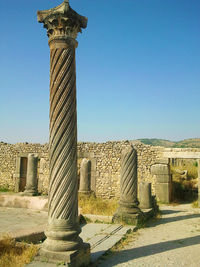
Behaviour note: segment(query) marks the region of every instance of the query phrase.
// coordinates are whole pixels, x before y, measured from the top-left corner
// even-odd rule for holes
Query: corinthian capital
[[[38,11],[37,14],[38,18],[38,22],[43,23],[45,28],[47,29],[47,34],[49,38],[49,40],[59,38],[57,39],[70,37],[71,38],[76,39],[78,32],[82,32],[82,28],[86,28],[87,26],[87,18],[78,14],[71,8],[69,4],[69,0],[65,0],[62,4],[54,8],[48,10]]]

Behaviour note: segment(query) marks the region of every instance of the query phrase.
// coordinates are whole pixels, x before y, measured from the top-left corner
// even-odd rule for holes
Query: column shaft
[[[125,149],[122,151],[121,166],[120,188],[121,188],[120,194],[120,198],[119,207],[113,217],[113,221],[117,223],[124,222],[124,223],[137,225],[142,219],[142,214],[138,206],[139,203],[137,197],[137,186],[138,182],[137,173],[137,153],[135,149],[134,149],[132,145],[130,145]]]
[[[79,193],[88,194],[92,193],[91,192],[91,161],[85,158],[84,158],[81,163],[80,174],[80,178]]]
[[[50,155],[50,175],[48,225],[45,233],[47,237],[40,251],[40,255],[52,261],[64,261],[67,265],[74,266],[89,265],[90,248],[89,244],[84,244],[82,240],[79,236],[80,230],[78,219],[78,190],[77,167],[77,124],[76,101],[76,80],[75,57],[75,50],[77,46],[76,38],[78,33],[83,31],[81,30],[87,27],[87,18],[80,15],[71,8],[68,0],[65,0],[62,4],[54,8],[48,10],[38,11],[38,21],[44,24],[49,38],[50,54]]]
[[[82,241],[79,237],[80,229],[78,222],[78,192],[77,169],[77,129],[76,94],[76,81],[75,58],[75,51],[76,41],[72,40],[62,41],[56,42],[56,40],[50,43],[50,81],[50,176],[49,199],[49,215],[48,228],[46,232],[47,238],[43,247],[49,250],[58,251],[70,251],[78,248]],[[55,247],[55,240],[57,240],[57,244]]]
[[[27,170],[26,185],[25,190],[23,194],[25,195],[34,196],[38,194],[37,185],[37,172],[38,160],[38,156],[34,154],[29,154],[28,157]]]

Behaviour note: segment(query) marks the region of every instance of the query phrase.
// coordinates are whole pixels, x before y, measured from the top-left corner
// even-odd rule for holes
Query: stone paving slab
[[[44,229],[46,228],[47,218],[47,212],[43,211],[30,210],[21,208],[16,208],[0,207],[0,238],[6,234],[8,234],[12,237],[18,240],[21,238],[26,239],[32,235],[33,240],[44,237]],[[97,259],[109,249],[115,245],[128,231],[133,230],[134,227],[125,227],[119,224],[99,224],[89,223],[91,224],[81,225],[82,231],[80,235],[84,242],[91,244],[91,260],[93,263]],[[33,262],[27,266],[38,267],[53,267],[58,265],[49,263],[39,262]]]
[[[30,267],[58,267],[58,265],[53,263],[41,262],[33,262],[25,266]]]
[[[99,258],[107,251],[120,241],[122,238],[122,236],[113,235],[108,238],[103,240],[103,242],[102,242],[95,247],[91,250],[91,262],[93,263]]]
[[[82,227],[82,232],[80,235],[82,238],[84,242],[90,243],[91,247],[91,263],[93,263],[100,257],[108,250],[121,240],[124,235],[135,227],[128,226],[126,227],[121,225],[99,224],[88,224],[83,226]],[[55,267],[58,265],[51,263],[39,262],[35,261],[27,265],[29,267]]]
[[[94,235],[90,238],[84,239],[83,237],[83,241],[86,242],[90,243],[91,247],[91,260],[92,264],[94,262],[100,257],[108,250],[113,247],[116,243],[118,243],[127,232],[134,229],[135,228],[130,226],[126,226],[115,224],[117,225],[106,225],[106,227],[99,229],[101,231],[98,231],[98,228],[96,228],[96,234]],[[90,228],[90,224],[88,224],[84,229],[84,226],[82,230],[84,234],[85,231],[85,237],[87,236],[86,232],[88,232]]]
[[[87,242],[87,240],[91,239],[96,233],[97,230],[96,230],[98,226],[99,232],[101,232],[107,228],[109,226],[106,224],[94,224],[90,223],[92,224],[87,224],[81,227],[82,229],[82,233],[81,231],[80,237]],[[84,228],[84,232],[83,230]]]

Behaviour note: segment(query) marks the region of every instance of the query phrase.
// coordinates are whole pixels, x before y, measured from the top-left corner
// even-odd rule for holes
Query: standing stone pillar
[[[16,160],[16,167],[14,175],[15,181],[15,191],[17,194],[20,190],[20,177],[21,161],[21,157],[17,157]]]
[[[138,184],[137,171],[137,153],[135,149],[134,149],[132,145],[131,145],[124,149],[122,153],[121,165],[121,169],[120,190],[121,188],[120,194],[120,198],[119,207],[116,213],[113,218],[113,221],[118,223],[119,222],[124,222],[128,224],[132,224],[137,225],[141,219],[142,217],[141,218],[142,213],[138,206],[139,204],[137,197],[137,188]]]
[[[156,193],[157,200],[163,203],[170,203],[171,199],[172,183],[172,177],[170,173],[170,168],[169,164],[162,163],[158,163],[151,166],[151,174],[154,175],[155,175],[156,179],[155,189]]]
[[[28,155],[27,172],[26,185],[25,190],[23,194],[23,195],[32,196],[36,196],[38,194],[37,185],[37,174],[38,160],[38,156],[34,154],[30,154]]]
[[[139,207],[142,209],[151,209],[152,207],[152,200],[151,187],[151,183],[145,182],[141,182],[139,185],[139,203],[140,203]]]
[[[76,100],[76,77],[75,50],[78,44],[76,40],[77,34],[82,31],[82,28],[86,28],[87,24],[87,18],[79,15],[70,7],[68,0],[65,0],[62,4],[57,7],[48,10],[38,11],[38,21],[44,24],[44,28],[46,28],[49,39],[50,53],[50,154],[50,174],[49,197],[48,225],[45,233],[47,238],[43,244],[40,255],[54,261],[62,261],[73,266],[87,265],[89,262],[89,253],[90,249],[89,244],[84,244],[79,235],[81,231],[78,219],[78,191],[77,168],[77,123]]]
[[[86,194],[90,194],[91,192],[91,161],[85,158],[84,158],[81,163],[80,172],[80,178],[79,193]]]
[[[198,207],[200,207],[200,159],[198,159],[197,163],[198,161]]]

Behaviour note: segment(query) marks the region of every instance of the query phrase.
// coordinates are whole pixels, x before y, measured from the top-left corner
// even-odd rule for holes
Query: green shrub
[[[198,167],[198,162],[196,161],[192,164],[196,167]]]
[[[11,190],[7,187],[0,187],[0,192],[10,192]]]

